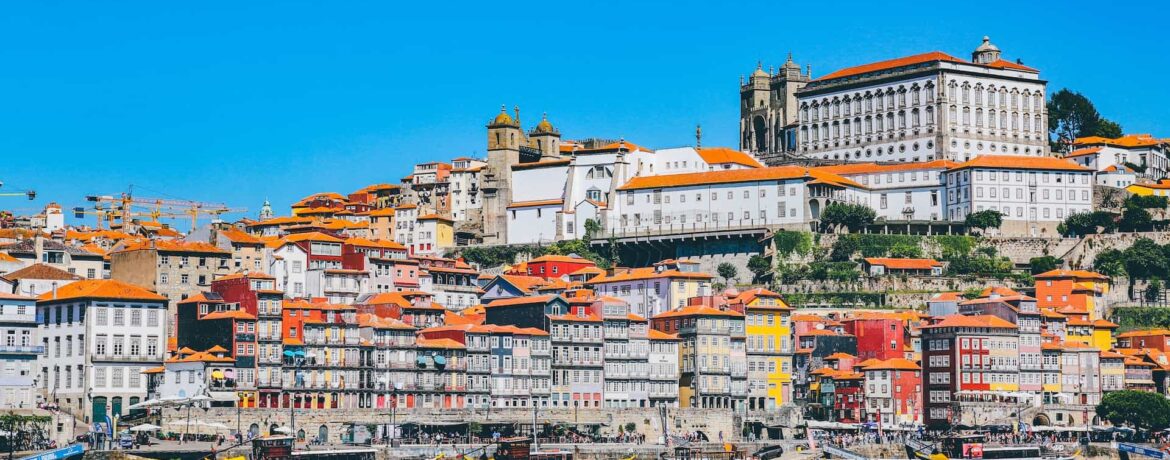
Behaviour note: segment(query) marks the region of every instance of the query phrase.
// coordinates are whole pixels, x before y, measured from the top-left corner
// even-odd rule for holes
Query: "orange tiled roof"
[[[915,162],[883,164],[873,163],[849,163],[838,165],[824,166],[816,167],[815,169],[834,174],[845,176],[858,174],[879,173],[902,171],[913,171],[931,169],[948,169],[959,164],[949,160],[935,160],[927,162]]]
[[[230,229],[226,230],[220,230],[219,233],[233,243],[240,244],[263,244],[264,241],[252,235],[242,231],[234,229]]]
[[[871,363],[863,367],[864,370],[921,370],[920,366],[912,361],[902,358],[892,358],[887,360]]]
[[[890,269],[899,270],[928,270],[942,265],[941,263],[933,259],[892,258],[879,258],[873,257],[863,259],[871,265],[879,265],[884,266]]]
[[[320,232],[306,232],[304,233],[296,233],[288,235],[283,238],[284,242],[292,242],[311,241],[322,242],[343,243],[345,240]]]
[[[555,321],[578,322],[601,322],[602,318],[598,315],[593,313],[588,313],[583,316],[573,314],[551,315],[546,315],[548,319]]]
[[[664,312],[654,316],[653,319],[658,319],[682,317],[693,316],[718,316],[737,317],[742,318],[744,314],[731,310],[725,310],[702,305],[692,305]]]
[[[1099,153],[1102,149],[1102,147],[1093,147],[1089,148],[1084,148],[1075,150],[1065,155],[1064,158],[1071,158],[1094,154]]]
[[[455,340],[447,338],[432,339],[418,338],[415,345],[419,348],[431,348],[454,349],[465,349],[464,345]]]
[[[208,243],[202,242],[191,242],[175,240],[143,240],[127,244],[116,252],[125,252],[141,250],[156,250],[162,252],[181,252],[204,253],[229,254],[231,253]]]
[[[1153,146],[1161,144],[1170,143],[1170,140],[1156,138],[1149,134],[1128,134],[1121,137],[1112,139],[1103,137],[1095,136],[1078,138],[1074,140],[1074,145],[1088,145],[1101,144],[1119,147],[1126,147],[1128,148]]]
[[[764,167],[750,155],[744,152],[725,147],[708,147],[706,148],[697,148],[696,150],[700,157],[708,164],[716,164],[731,163],[756,168]]]
[[[714,277],[706,273],[690,272],[684,272],[676,270],[668,270],[658,271],[653,267],[641,267],[615,273],[612,275],[600,275],[587,281],[590,284],[621,282],[659,278],[679,278],[690,279],[709,280]]]
[[[241,310],[231,310],[229,311],[218,311],[209,313],[201,318],[201,320],[233,319],[242,320],[257,320],[256,316],[250,314]]]
[[[81,277],[63,270],[41,263],[37,263],[3,275],[3,278],[12,281],[25,279],[44,280],[80,280]]]
[[[1031,170],[1046,170],[1079,171],[1087,172],[1091,170],[1063,158],[1008,155],[980,155],[966,162],[952,167],[950,171],[972,168],[1026,169]]]
[[[525,293],[530,293],[537,288],[548,283],[546,279],[534,276],[518,275],[499,275],[500,278]]]
[[[158,367],[153,367],[145,369],[140,372],[143,374],[156,374],[165,372],[165,367],[161,366],[156,366]]]
[[[704,172],[634,177],[616,189],[620,191],[682,186],[698,184],[720,184],[759,181],[786,180],[804,178],[811,180],[818,180],[833,185],[866,188],[850,179],[814,168],[808,168],[797,166],[781,166],[761,168],[734,170],[721,170]]]
[[[551,254],[547,255],[544,255],[530,260],[529,263],[540,262],[559,262],[580,263],[593,264],[593,262],[588,259],[578,256],[556,255]]]
[[[1157,336],[1170,336],[1170,329],[1160,328],[1155,329],[1139,330],[1130,331],[1119,334],[1115,337],[1122,338],[1136,337]]]
[[[1036,279],[1059,278],[1097,279],[1106,281],[1110,279],[1106,276],[1099,273],[1083,270],[1070,270],[1056,269],[1039,274],[1033,276]]]
[[[552,294],[550,295],[533,296],[523,297],[519,297],[495,300],[485,305],[486,308],[520,305],[524,305],[538,303],[544,304],[559,296]]]
[[[970,316],[960,315],[949,315],[942,317],[938,323],[926,326],[924,328],[966,327],[993,328],[1007,328],[1016,329],[1017,325],[992,315],[974,315]]]
[[[812,81],[823,81],[901,67],[907,66],[941,61],[965,63],[967,62],[939,51],[925,53],[871,63],[847,68],[835,71],[815,79]]]
[[[167,298],[139,286],[115,280],[92,280],[86,279],[73,282],[60,287],[54,292],[50,291],[39,296],[37,300],[44,301],[78,299],[111,299],[124,300],[167,301]]]
[[[966,300],[965,299],[962,292],[942,292],[944,293],[939,293],[932,297],[929,301],[946,302]]]
[[[845,359],[856,359],[856,356],[847,353],[841,352],[837,352],[832,354],[825,357],[824,359],[838,359],[836,360]]]
[[[680,340],[676,334],[671,334],[656,330],[657,329],[651,329],[647,331],[647,338],[650,340]]]

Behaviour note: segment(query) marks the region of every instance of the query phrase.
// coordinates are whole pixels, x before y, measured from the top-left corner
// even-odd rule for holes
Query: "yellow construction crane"
[[[36,193],[33,189],[20,192],[12,192],[0,193],[0,197],[15,197],[24,196],[28,198],[28,200],[34,200],[36,197]],[[2,188],[4,184],[0,181],[0,188]]]
[[[122,193],[116,196],[106,195],[99,196],[93,195],[87,197],[87,201],[96,203],[93,213],[98,214],[100,219],[103,212],[112,229],[117,224],[124,227],[130,223],[133,217],[140,216],[149,216],[155,221],[160,217],[191,217],[191,231],[196,229],[198,218],[205,216],[216,220],[223,214],[241,212],[245,212],[246,208],[230,208],[223,204],[194,201],[156,198],[148,198],[133,196],[129,193]],[[135,212],[134,207],[147,209]],[[75,208],[75,215],[79,210]]]

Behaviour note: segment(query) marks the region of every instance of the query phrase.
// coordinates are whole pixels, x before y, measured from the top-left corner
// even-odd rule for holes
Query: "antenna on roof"
[[[702,135],[701,124],[697,124],[696,127],[695,133],[696,141],[696,149],[702,148],[701,147],[701,139]]]

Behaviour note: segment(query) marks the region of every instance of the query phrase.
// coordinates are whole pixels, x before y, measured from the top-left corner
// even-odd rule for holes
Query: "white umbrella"
[[[225,425],[221,423],[216,422],[213,422],[209,423],[204,423],[204,427],[205,426],[216,429],[220,429],[224,430],[229,429],[228,426]]]
[[[158,404],[159,400],[149,399],[129,406],[128,409],[133,409],[148,408]]]
[[[292,433],[292,429],[286,426],[282,426],[273,430],[274,432],[281,433],[290,434]]]
[[[161,427],[152,424],[147,423],[141,424],[130,428],[130,431],[139,432],[145,432],[156,431],[161,429]]]
[[[209,395],[200,395],[192,396],[188,401],[195,402],[209,401],[212,399]]]

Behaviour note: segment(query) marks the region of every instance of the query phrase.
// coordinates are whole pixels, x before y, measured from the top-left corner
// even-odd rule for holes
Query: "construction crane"
[[[207,217],[217,221],[222,214],[241,212],[246,212],[246,208],[230,208],[223,204],[194,201],[156,198],[147,198],[134,196],[129,193],[122,193],[116,196],[106,195],[92,195],[86,197],[87,201],[96,203],[93,212],[101,218],[102,212],[106,213],[106,217],[112,229],[115,223],[123,227],[129,224],[134,216],[150,216],[154,221],[161,217],[191,217],[191,231],[196,230],[198,218]],[[144,211],[134,211],[135,207],[147,209]],[[79,211],[75,208],[75,214]]]
[[[12,192],[0,193],[0,197],[26,196],[30,200],[35,200],[37,193],[33,190],[27,190],[22,192]],[[0,188],[2,188],[4,184],[0,181]]]

